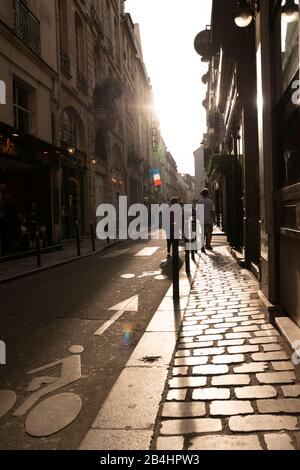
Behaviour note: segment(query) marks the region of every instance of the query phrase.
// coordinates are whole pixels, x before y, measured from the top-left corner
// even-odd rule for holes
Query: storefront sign
[[[0,141],[0,153],[8,155],[17,155],[17,149],[15,143],[10,140],[9,138],[5,138],[5,139]]]

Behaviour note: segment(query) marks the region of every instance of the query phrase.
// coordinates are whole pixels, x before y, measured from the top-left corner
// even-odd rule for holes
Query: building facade
[[[195,199],[199,200],[201,195],[201,190],[206,187],[206,176],[204,162],[204,148],[202,145],[194,152],[195,166]]]
[[[6,97],[5,104],[0,105],[0,210],[1,256],[17,251],[24,251],[32,247],[34,242],[36,221],[43,227],[44,235],[51,244],[56,242],[59,223],[58,195],[54,189],[57,185],[59,158],[56,142],[55,116],[59,110],[59,67],[56,13],[56,2],[40,1],[3,0],[0,5],[0,73],[6,89]]]
[[[214,0],[212,9],[211,46],[205,59],[208,63],[208,90],[204,105],[207,110],[207,133],[205,137],[206,169],[210,183],[218,193],[224,228],[228,232],[230,244],[243,253],[246,266],[254,272],[260,280],[263,293],[273,304],[280,304],[289,316],[300,326],[300,261],[299,254],[300,232],[299,211],[300,203],[299,190],[300,178],[298,130],[299,105],[299,15],[295,14],[287,19],[282,8],[286,2],[274,0],[249,1],[255,16],[246,27],[238,27],[233,20],[238,2],[227,0],[225,10],[223,1]]]
[[[117,204],[120,195],[128,195],[130,203],[143,202],[147,194],[156,192],[151,171],[162,162],[156,162],[152,146],[154,113],[152,90],[143,59],[139,30],[124,8],[125,0],[57,0],[49,2],[45,0],[2,0],[0,7],[0,79],[5,85],[5,104],[0,106],[0,204],[1,256],[33,249],[33,227],[42,226],[45,245],[58,245],[65,240],[74,238],[79,223],[81,234],[89,233],[91,224],[96,224],[96,208],[103,202]]]

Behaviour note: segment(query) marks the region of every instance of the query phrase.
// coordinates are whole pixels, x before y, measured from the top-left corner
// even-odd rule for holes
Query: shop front
[[[46,143],[27,135],[23,135],[11,128],[0,124],[0,257],[25,253],[35,248],[36,235],[39,233],[42,247],[47,248],[56,242],[54,234],[54,213],[52,187],[53,176],[56,171],[56,162],[57,158],[55,148]]]
[[[73,155],[64,155],[62,151],[60,158],[61,192],[61,222],[62,240],[74,239],[76,236],[77,224],[79,224],[81,234],[84,234],[86,229],[85,216],[86,212],[85,203],[85,187],[87,167],[86,164],[86,156],[77,150]]]

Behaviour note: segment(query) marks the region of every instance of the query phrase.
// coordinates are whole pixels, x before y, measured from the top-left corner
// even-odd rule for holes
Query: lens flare
[[[125,324],[123,328],[123,345],[127,347],[130,346],[133,335],[133,328],[132,324]]]

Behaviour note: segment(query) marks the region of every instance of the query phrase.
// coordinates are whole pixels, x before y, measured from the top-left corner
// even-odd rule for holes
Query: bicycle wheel
[[[55,434],[68,426],[76,419],[80,412],[82,407],[82,403],[81,399],[77,394],[71,393],[63,393],[61,394],[55,395],[43,401],[32,410],[27,417],[25,423],[25,429],[26,433],[34,437],[46,437]]]
[[[0,390],[0,418],[1,418],[15,405],[17,397],[16,396],[15,392],[8,390]]]

